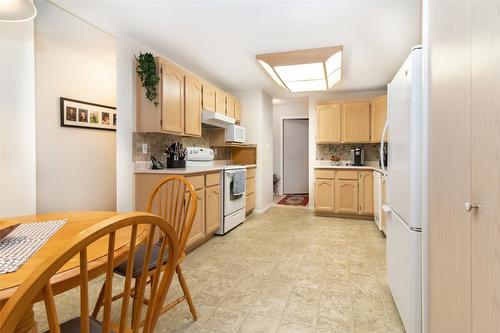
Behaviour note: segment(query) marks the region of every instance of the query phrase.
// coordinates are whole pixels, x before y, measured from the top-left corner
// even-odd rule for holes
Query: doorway
[[[306,118],[292,118],[290,119],[283,119],[283,139],[283,149],[282,164],[283,168],[282,172],[283,178],[283,194],[287,195],[294,194],[308,194],[309,186],[309,163],[308,134],[309,120]]]

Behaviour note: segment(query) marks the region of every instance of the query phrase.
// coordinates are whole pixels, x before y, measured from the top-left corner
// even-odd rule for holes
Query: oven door
[[[245,209],[245,193],[238,196],[231,195],[231,188],[232,176],[237,170],[228,170],[224,172],[224,216],[229,215],[241,209]]]

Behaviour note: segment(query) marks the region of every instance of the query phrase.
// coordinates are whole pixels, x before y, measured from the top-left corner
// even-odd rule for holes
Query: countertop
[[[188,174],[203,173],[214,172],[224,170],[224,166],[211,166],[209,167],[197,167],[177,168],[157,169],[157,170],[145,168],[140,169],[136,167],[135,174]]]
[[[160,169],[156,170],[152,169],[151,168],[149,161],[147,166],[142,162],[136,162],[136,167],[134,173],[137,174],[187,174],[206,173],[220,171],[225,169],[225,165],[216,165],[204,167],[200,166],[200,167],[173,168],[164,169]],[[244,165],[245,167],[250,168],[257,167],[256,163],[249,165]]]
[[[359,170],[357,169],[366,170],[371,170],[376,171],[383,174],[384,173],[380,168],[378,165],[378,162],[374,163],[368,163],[373,165],[358,166],[344,165],[337,166],[331,165],[331,161],[316,161],[314,165],[313,164],[313,168],[318,169],[354,169]]]

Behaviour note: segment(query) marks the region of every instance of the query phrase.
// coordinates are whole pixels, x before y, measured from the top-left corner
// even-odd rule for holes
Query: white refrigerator
[[[417,46],[412,49],[410,54],[392,81],[388,84],[388,116],[385,130],[388,131],[388,165],[386,173],[387,195],[387,202],[383,209],[387,214],[387,247],[386,251],[387,267],[387,281],[407,333],[420,333],[422,329],[422,197],[422,155],[423,143],[422,76],[422,51],[421,46]]]

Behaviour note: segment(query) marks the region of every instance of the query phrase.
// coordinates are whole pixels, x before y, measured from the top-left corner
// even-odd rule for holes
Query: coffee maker
[[[363,166],[364,164],[364,149],[359,148],[361,147],[357,147],[353,149],[351,149],[351,165],[356,166]]]

